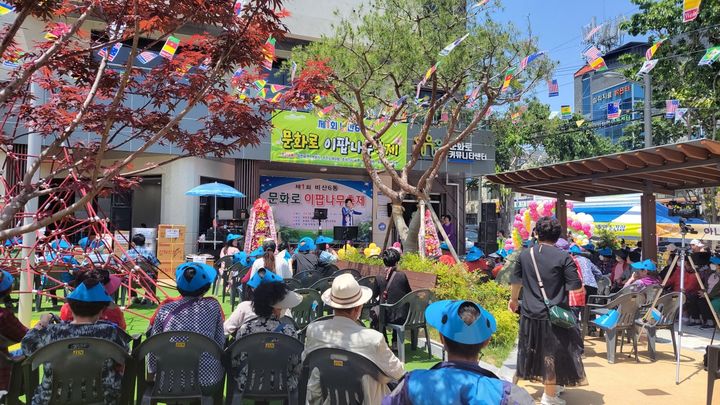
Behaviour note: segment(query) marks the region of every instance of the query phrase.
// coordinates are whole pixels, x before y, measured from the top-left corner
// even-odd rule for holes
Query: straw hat
[[[322,295],[322,299],[325,304],[336,309],[345,309],[357,307],[369,301],[372,297],[373,293],[371,289],[360,285],[351,274],[343,274],[334,279],[331,288],[326,290]]]

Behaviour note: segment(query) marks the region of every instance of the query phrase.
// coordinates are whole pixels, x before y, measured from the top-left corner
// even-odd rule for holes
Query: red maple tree
[[[266,59],[268,38],[282,39],[287,30],[281,20],[288,15],[280,0],[235,1],[231,0],[105,0],[99,1],[55,0],[19,0],[10,2],[14,7],[14,21],[1,30],[0,53],[2,60],[15,67],[0,85],[0,104],[4,110],[0,149],[6,153],[5,172],[12,166],[24,167],[29,158],[32,164],[15,180],[7,179],[0,209],[0,239],[4,240],[45,227],[90,204],[99,193],[119,187],[131,187],[140,173],[185,156],[221,156],[249,145],[256,145],[269,128],[272,113],[280,104],[283,108],[304,107],[315,96],[314,86],[326,72],[322,63],[309,64],[280,98],[272,101],[250,91],[265,76],[262,64]],[[182,151],[176,157],[135,168],[131,162],[154,144],[172,145]],[[34,43],[31,49],[22,49],[17,33],[33,21],[45,24],[45,39]],[[44,145],[39,157],[14,152],[13,145],[19,143],[29,134],[41,135]],[[29,200],[47,195],[65,203],[41,206],[31,223],[22,223],[24,207]],[[157,50],[176,32],[181,39],[177,52],[169,57],[157,56]],[[191,129],[180,121],[195,108],[206,108],[207,112]],[[138,55],[152,50],[160,62],[150,68],[137,61]],[[117,44],[130,52],[127,57],[112,64],[112,47]],[[87,32],[85,28],[90,21],[102,23],[104,31]],[[124,156],[108,163],[108,152],[124,149]],[[41,163],[52,163],[52,170],[39,178]]]

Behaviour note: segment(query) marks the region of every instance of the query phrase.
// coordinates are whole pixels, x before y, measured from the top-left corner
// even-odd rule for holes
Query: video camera
[[[687,219],[683,217],[682,216],[679,220],[679,222],[680,230],[681,234],[696,234],[698,233],[692,226],[687,224]]]

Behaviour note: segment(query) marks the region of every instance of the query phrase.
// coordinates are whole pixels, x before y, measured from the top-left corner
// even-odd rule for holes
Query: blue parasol
[[[211,196],[215,198],[215,219],[213,222],[213,227],[215,231],[215,234],[213,238],[213,249],[216,249],[217,233],[216,227],[217,213],[217,197],[226,198],[244,198],[245,196],[243,193],[232,187],[218,182],[213,182],[200,185],[189,190],[185,193],[186,195],[203,197],[207,196]]]

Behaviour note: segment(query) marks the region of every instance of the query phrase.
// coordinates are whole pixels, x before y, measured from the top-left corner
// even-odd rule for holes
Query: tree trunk
[[[392,208],[392,220],[398,233],[399,238],[403,245],[403,252],[418,252],[418,237],[420,228],[421,218],[417,211],[412,215],[410,224],[406,224],[403,214],[403,208],[401,204],[393,203]]]

